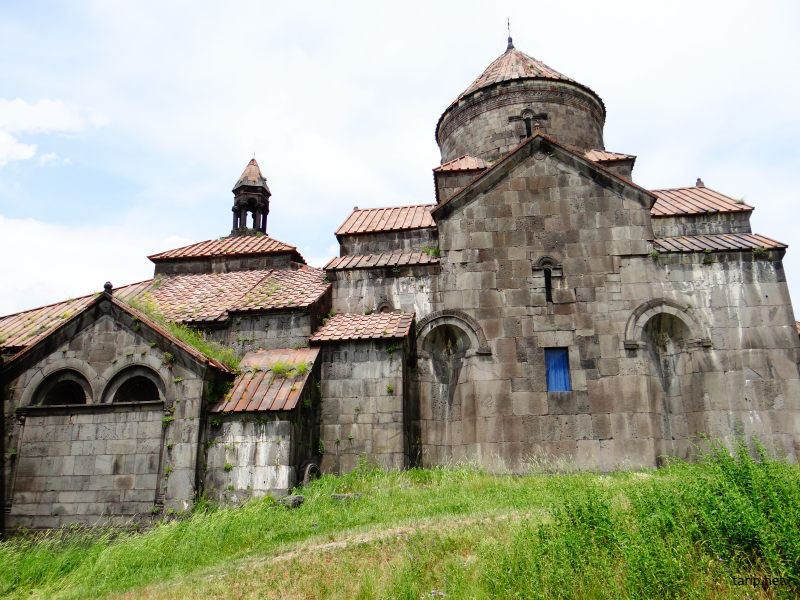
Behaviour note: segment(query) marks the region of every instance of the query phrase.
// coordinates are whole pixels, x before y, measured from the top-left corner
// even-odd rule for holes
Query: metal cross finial
[[[507,17],[507,21],[508,39],[507,51],[513,49],[514,47],[512,39],[510,32],[510,19],[511,18]]]

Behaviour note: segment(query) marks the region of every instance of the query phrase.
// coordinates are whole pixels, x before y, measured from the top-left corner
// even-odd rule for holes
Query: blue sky
[[[796,35],[800,4],[791,1],[741,2],[584,2],[562,3],[502,2],[491,8],[484,3],[325,3],[203,2],[35,2],[9,1],[0,5],[0,229],[5,258],[0,269],[0,315],[103,289],[104,280],[120,285],[152,276],[147,254],[229,233],[231,188],[254,152],[273,193],[267,231],[275,238],[296,245],[308,260],[318,266],[337,253],[333,232],[353,208],[434,202],[432,170],[440,161],[433,130],[442,111],[506,46],[505,18],[510,15],[516,47],[597,91],[607,106],[606,149],[638,155],[633,180],[649,189],[692,185],[698,176],[710,187],[756,206],[752,230],[791,244],[784,262],[794,298],[800,296],[800,248],[794,248],[800,187],[800,44]]]

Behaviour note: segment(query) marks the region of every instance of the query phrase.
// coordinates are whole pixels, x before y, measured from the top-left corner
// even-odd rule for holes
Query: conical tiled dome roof
[[[262,187],[269,192],[265,177],[264,177],[254,157],[249,162],[233,189],[234,191],[240,187],[245,186],[249,186]]]
[[[529,78],[554,79],[574,83],[578,83],[541,62],[516,49],[510,38],[506,52],[492,62],[476,80],[460,95],[456,101],[482,88],[498,83],[509,80]]]

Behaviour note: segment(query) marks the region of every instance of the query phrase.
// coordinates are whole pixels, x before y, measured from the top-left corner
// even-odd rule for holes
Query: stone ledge
[[[31,406],[17,407],[15,411],[17,415],[62,415],[76,413],[111,412],[119,412],[130,411],[138,409],[145,409],[149,410],[162,409],[164,404],[162,400],[124,403],[105,403],[39,406]]]

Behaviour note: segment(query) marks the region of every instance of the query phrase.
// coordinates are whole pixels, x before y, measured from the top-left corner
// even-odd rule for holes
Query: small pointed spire
[[[255,158],[252,158],[249,162],[233,189],[235,190],[240,187],[245,185],[262,187],[269,192],[266,182],[266,179],[261,172]]]
[[[507,18],[508,40],[507,48],[506,51],[510,51],[508,50],[514,49],[514,47],[512,39],[510,32],[510,18]]]

